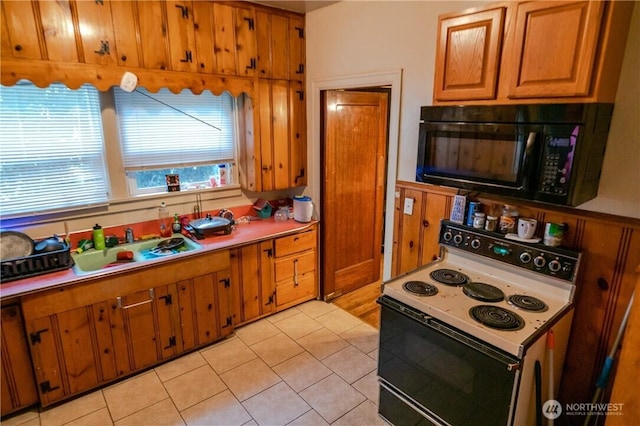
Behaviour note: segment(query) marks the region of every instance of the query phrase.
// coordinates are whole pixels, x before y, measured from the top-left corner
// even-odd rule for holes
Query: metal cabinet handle
[[[294,269],[294,287],[297,287],[299,283],[298,282],[298,259],[295,259],[293,263]]]
[[[138,306],[153,302],[155,298],[155,293],[153,288],[152,288],[148,290],[149,292],[149,299],[144,301],[124,306],[122,301],[122,297],[119,295],[116,299],[117,303],[117,307],[121,309],[129,309]]]

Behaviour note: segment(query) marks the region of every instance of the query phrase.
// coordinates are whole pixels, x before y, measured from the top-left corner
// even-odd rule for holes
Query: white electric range
[[[573,314],[573,299],[581,254],[575,251],[509,240],[503,235],[476,229],[444,220],[441,225],[440,238],[442,254],[439,260],[384,283],[383,294],[380,300],[383,310],[381,325],[381,355],[379,369],[383,399],[406,398],[412,407],[435,424],[462,423],[461,413],[484,410],[473,405],[473,410],[464,408],[468,401],[482,399],[482,391],[471,388],[496,387],[493,378],[479,377],[482,370],[491,370],[485,363],[497,360],[509,373],[499,379],[500,383],[513,383],[503,389],[502,403],[505,407],[496,424],[529,424],[540,409],[531,406],[536,396],[550,398],[558,386]],[[402,372],[402,377],[423,377],[422,382],[433,382],[439,391],[451,386],[453,390],[444,409],[425,391],[417,392],[413,388],[422,386],[409,379],[397,380],[387,365],[413,366]],[[387,341],[400,340],[396,345],[421,346],[420,355],[397,352]],[[490,423],[491,413],[484,416],[476,414],[463,421]],[[381,404],[381,415],[393,422],[394,414],[384,408],[398,405]],[[439,353],[441,358],[431,357],[429,362],[422,360],[422,353]],[[536,375],[541,375],[540,383],[545,383],[544,389],[535,388]],[[548,357],[549,341],[554,341],[553,360]],[[454,401],[467,391],[471,394],[462,398],[459,408]],[[399,327],[402,315],[412,320]],[[431,363],[447,374],[440,377]],[[502,367],[497,367],[498,375],[502,376]],[[447,336],[439,343],[435,343],[443,335]],[[402,422],[416,420],[403,418]]]

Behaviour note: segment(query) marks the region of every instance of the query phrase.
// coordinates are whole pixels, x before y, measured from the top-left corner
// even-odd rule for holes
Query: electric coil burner
[[[464,284],[470,281],[469,277],[462,273],[454,270],[448,269],[437,269],[430,273],[431,278],[442,284],[453,286],[459,286]]]
[[[537,401],[552,400],[557,393],[573,315],[573,301],[581,254],[575,250],[511,240],[501,234],[477,229],[445,220],[441,224],[439,239],[442,254],[437,260],[384,283],[382,296],[377,300],[381,306],[378,371],[380,389],[379,414],[391,424],[477,425],[492,426],[533,425],[540,414],[535,408]],[[555,342],[554,358],[550,360],[546,344],[547,336],[552,330]],[[536,366],[539,362],[542,371],[553,372],[553,378],[545,373],[536,385]]]
[[[425,282],[421,281],[408,281],[403,284],[403,288],[407,291],[413,294],[420,296],[432,296],[438,293],[438,289],[434,286]]]
[[[463,285],[463,293],[469,297],[478,300],[486,302],[498,302],[504,300],[504,292],[498,288],[492,285],[484,283],[478,282],[471,282]]]
[[[515,294],[508,297],[507,302],[512,306],[529,311],[538,312],[545,312],[548,308],[547,304],[541,300],[532,296],[519,294]]]
[[[497,306],[487,305],[479,305],[471,308],[469,312],[472,318],[481,323],[489,327],[500,330],[521,330],[524,326],[524,319],[515,313],[506,309]]]

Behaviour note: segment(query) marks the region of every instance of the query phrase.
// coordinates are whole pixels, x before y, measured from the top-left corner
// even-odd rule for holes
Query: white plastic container
[[[293,199],[294,216],[294,220],[301,222],[310,222],[312,218],[313,208],[313,204],[311,198],[307,196],[294,196]]]

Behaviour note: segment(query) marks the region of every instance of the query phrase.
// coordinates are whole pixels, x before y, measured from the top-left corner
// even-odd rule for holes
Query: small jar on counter
[[[519,213],[516,207],[509,205],[504,205],[503,209],[502,214],[499,219],[499,223],[498,228],[499,228],[499,232],[504,234],[516,232],[516,226]]]
[[[485,217],[487,218],[486,219],[484,228],[486,231],[495,232],[497,227],[498,219],[496,216],[489,215]]]
[[[485,215],[486,217],[485,213],[481,212],[477,212],[474,214],[473,221],[473,228],[479,229],[483,229],[485,225],[486,220]]]

